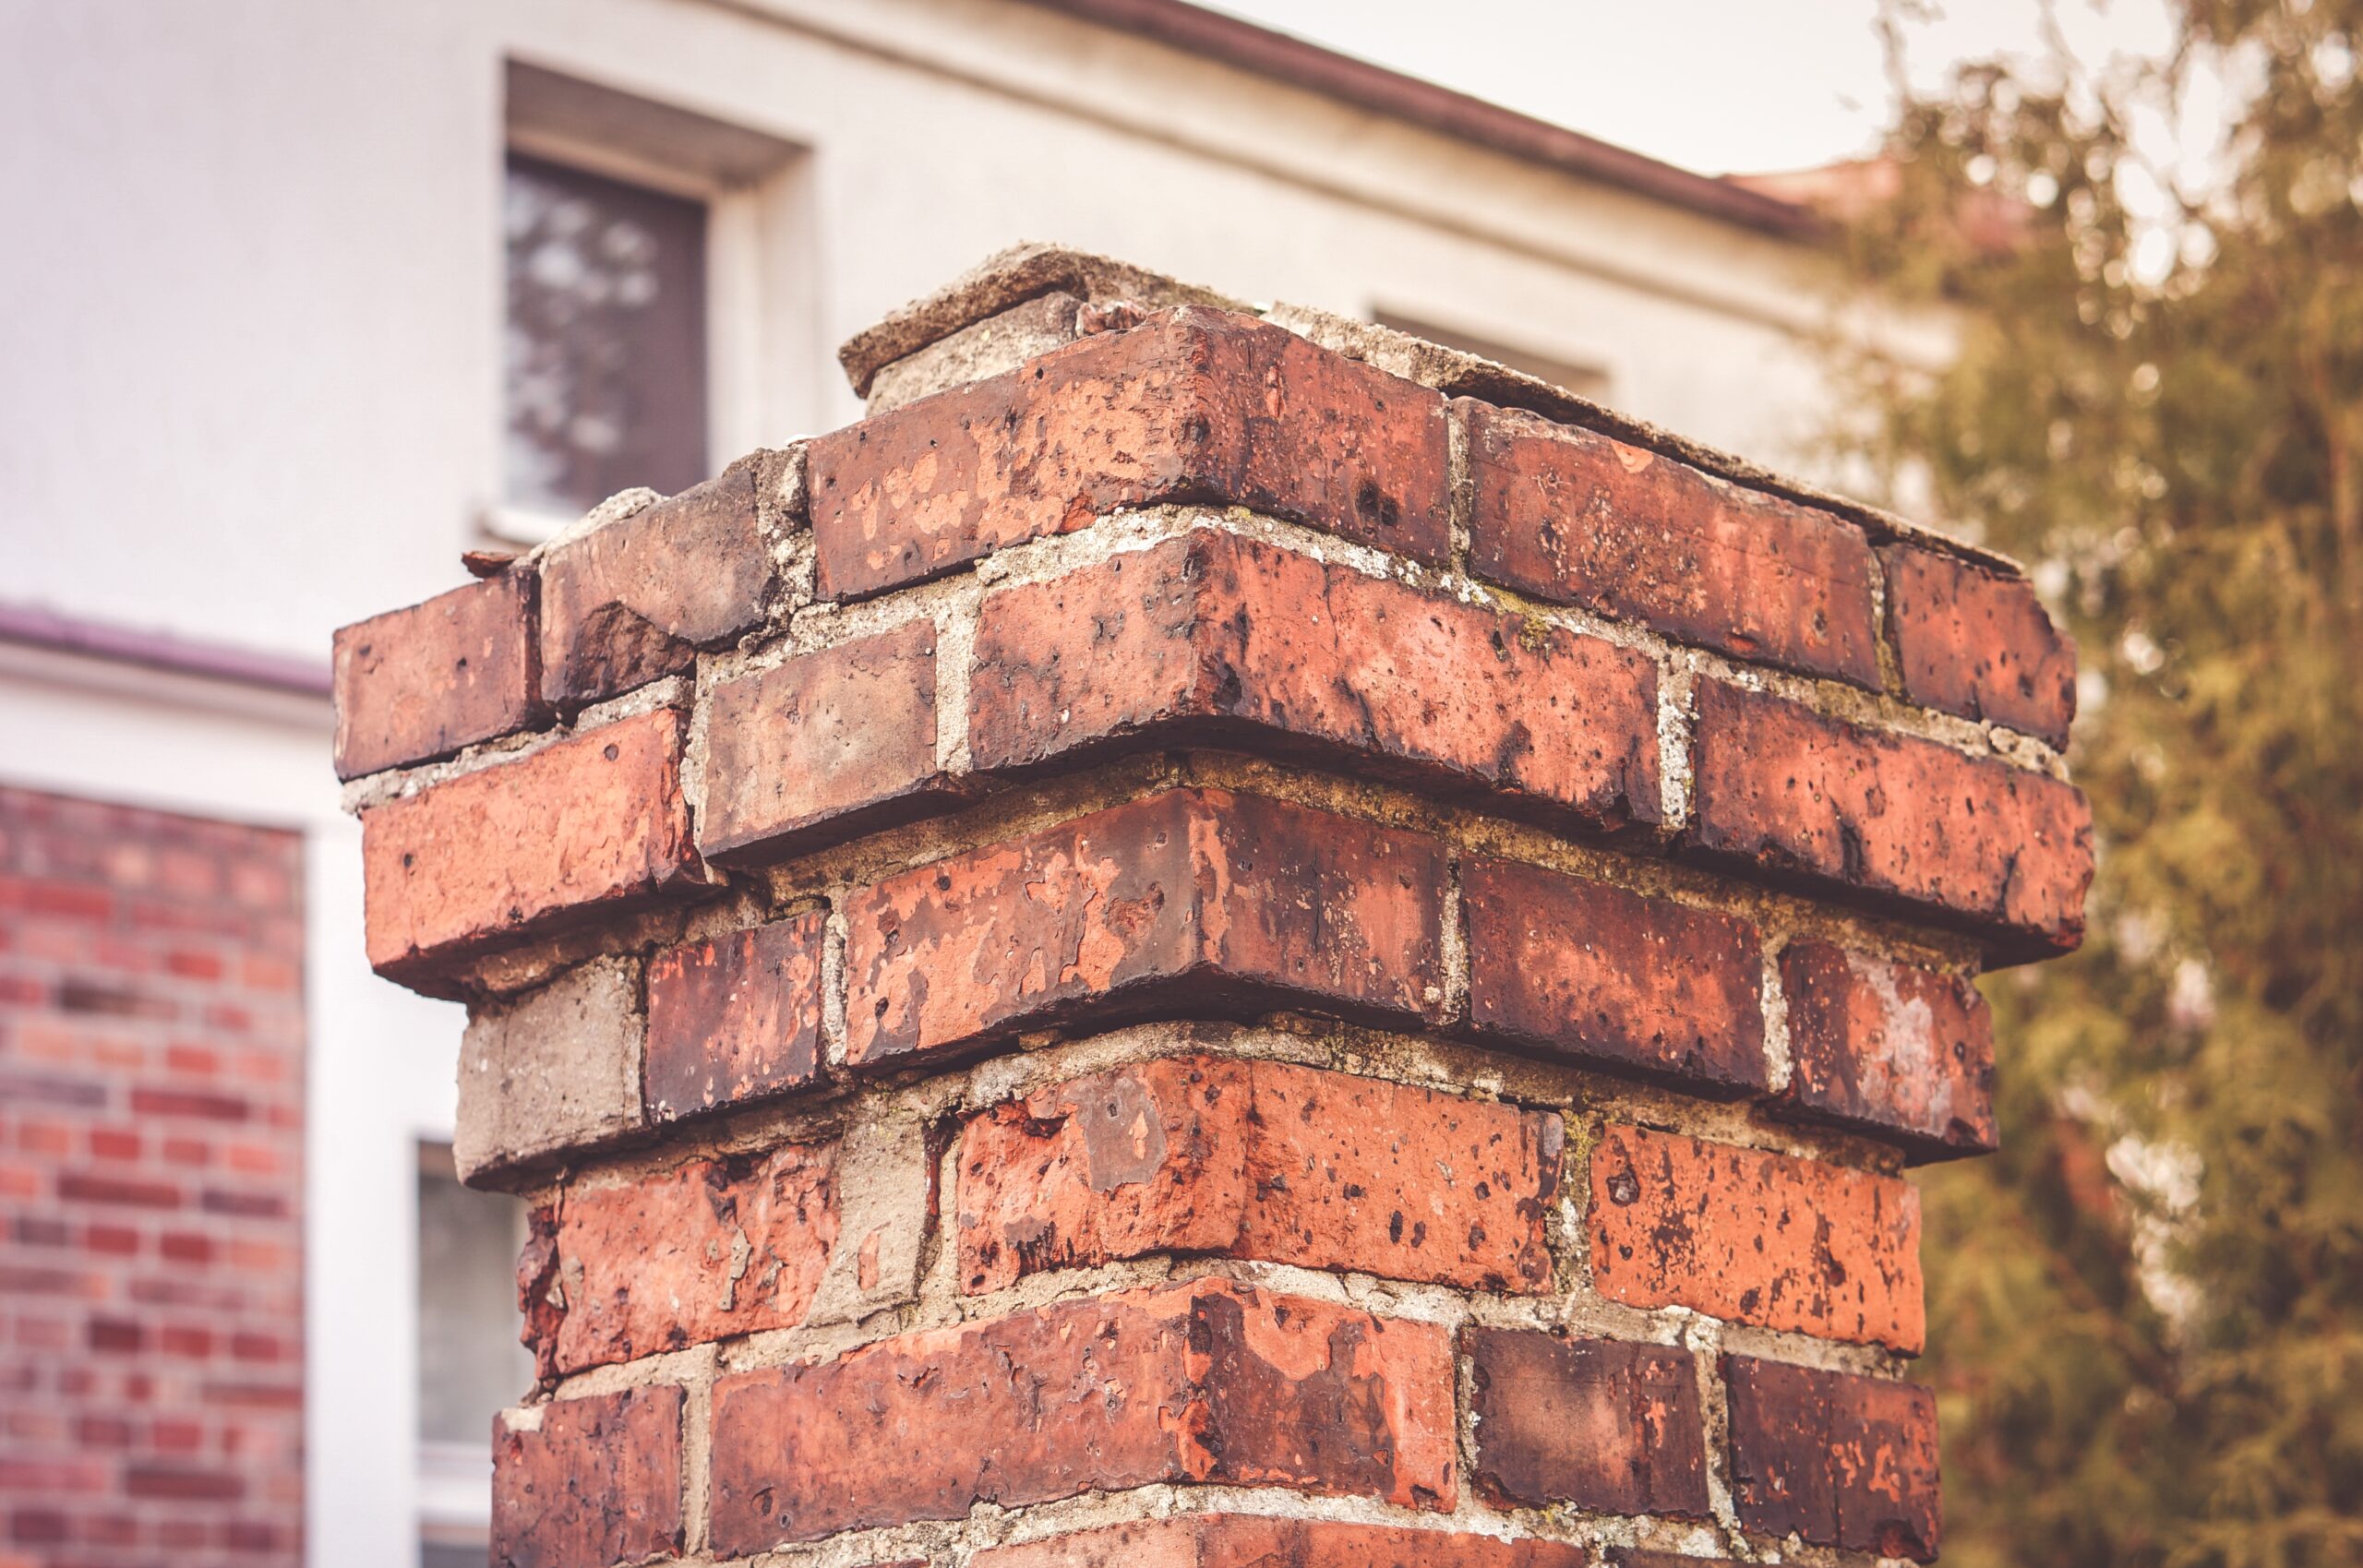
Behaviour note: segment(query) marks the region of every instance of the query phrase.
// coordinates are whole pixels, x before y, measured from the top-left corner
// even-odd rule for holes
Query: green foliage
[[[2073,764],[2094,802],[2102,858],[2087,947],[2072,960],[1989,979],[2002,1045],[2004,1153],[1926,1179],[1933,1357],[1946,1429],[1947,1561],[1962,1568],[2191,1564],[2291,1568],[2363,1563],[2363,0],[2184,0],[2179,52],[2153,68],[2098,80],[1981,66],[1906,110],[1896,136],[1901,193],[1857,228],[1853,254],[1885,288],[1959,306],[1965,339],[1958,364],[1932,378],[1862,364],[1868,457],[1932,480],[1937,509],[2033,563],[2105,688],[2080,723]],[[2144,126],[2211,80],[2231,84],[2225,150],[2180,194],[2141,164]]]

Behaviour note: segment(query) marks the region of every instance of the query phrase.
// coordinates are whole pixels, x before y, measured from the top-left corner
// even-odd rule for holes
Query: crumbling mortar
[[[1784,936],[1778,938],[1769,931],[1762,945],[1762,973],[1760,997],[1767,1095],[1775,1098],[1785,1095],[1793,1074],[1793,1058],[1788,1029],[1787,1001],[1780,973],[1780,956],[1786,944]]]
[[[1444,982],[1440,995],[1430,999],[1439,1004],[1438,1025],[1449,1031],[1467,1026],[1470,1014],[1470,966],[1464,900],[1463,867],[1459,855],[1447,852],[1439,920],[1439,961]]]
[[[1908,700],[1904,686],[1898,628],[1891,612],[1884,561],[1876,548],[1868,553],[1866,575],[1871,604],[1875,651],[1880,688],[1899,700]]]
[[[1257,540],[1321,560],[1648,653],[1666,678],[1675,667],[1802,702],[1817,712],[1866,728],[1934,741],[1955,750],[2064,780],[2065,758],[2038,738],[1993,724],[1957,718],[1840,682],[1801,676],[1679,644],[1631,625],[1521,594],[1454,569],[1442,571],[1297,524],[1237,509],[1170,506],[1113,511],[1072,533],[1027,541],[986,557],[971,569],[867,600],[800,604],[788,614],[785,631],[767,629],[733,648],[699,654],[694,688],[681,676],[667,677],[582,712],[571,724],[480,743],[446,760],[366,776],[343,786],[342,808],[354,812],[535,750],[582,731],[697,695],[692,733],[702,732],[702,709],[714,685],[928,617],[940,623],[974,616],[987,589],[1039,583],[1205,529]],[[1668,800],[1667,827],[1678,826],[1687,814]],[[1661,702],[1661,750],[1668,718]],[[966,669],[953,678],[965,691]]]
[[[1661,831],[1670,837],[1681,835],[1690,828],[1695,800],[1693,746],[1697,718],[1694,662],[1686,653],[1673,653],[1664,658],[1659,665],[1657,725],[1660,766]]]
[[[969,727],[969,686],[980,611],[977,600],[961,599],[946,604],[937,616],[934,664],[937,768],[947,775],[966,775],[972,772]]]
[[[1445,412],[1447,444],[1449,561],[1455,574],[1469,575],[1469,560],[1472,538],[1474,497],[1474,478],[1469,461],[1468,425],[1460,411],[1447,404]]]
[[[715,1358],[710,1357],[697,1374],[685,1383],[681,1417],[682,1501],[683,1545],[688,1553],[707,1551],[710,1543],[712,1454],[711,1438]]]

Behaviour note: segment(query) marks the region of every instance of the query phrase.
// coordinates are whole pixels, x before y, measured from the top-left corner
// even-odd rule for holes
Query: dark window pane
[[[531,1389],[533,1359],[519,1343],[514,1267],[525,1236],[524,1205],[515,1197],[470,1190],[459,1184],[447,1146],[423,1145],[418,1179],[419,1435],[425,1442],[487,1445],[494,1416]]]
[[[508,162],[504,209],[507,247],[507,490],[515,505],[563,514],[582,512],[619,490],[643,485],[671,494],[706,477],[704,249],[706,211],[702,204],[513,154]]]

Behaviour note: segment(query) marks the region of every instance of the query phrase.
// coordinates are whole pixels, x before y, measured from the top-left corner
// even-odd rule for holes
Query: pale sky
[[[1875,22],[1877,0],[1207,0],[1224,10],[1707,174],[1807,167],[1872,150],[1893,103]],[[1953,0],[1924,7],[1937,15],[1905,29],[1915,80],[1938,81],[1950,63],[1999,52],[2036,53],[2042,41],[2043,0]],[[2078,57],[2099,64],[2116,51],[2152,52],[2166,37],[2159,0],[2056,0],[2057,18]]]

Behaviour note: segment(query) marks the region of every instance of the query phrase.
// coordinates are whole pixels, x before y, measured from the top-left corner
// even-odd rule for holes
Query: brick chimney
[[[365,826],[370,954],[382,974],[471,1006],[458,1092],[462,1173],[532,1202],[519,1295],[540,1377],[496,1431],[496,1562],[525,1568],[688,1562],[1053,1568],[1675,1565],[1784,1552],[1824,1563],[1936,1555],[1939,1499],[1933,1399],[1905,1375],[1925,1335],[1913,1165],[1991,1150],[1993,1046],[1973,975],[2074,947],[2092,860],[2088,809],[2062,767],[2074,658],[2013,564],[1643,425],[1493,364],[1308,309],[1251,309],[1106,260],[1038,246],[1008,254],[849,343],[844,359],[872,413],[855,426],[746,459],[684,496],[630,495],[483,581],[341,633],[339,762]]]

